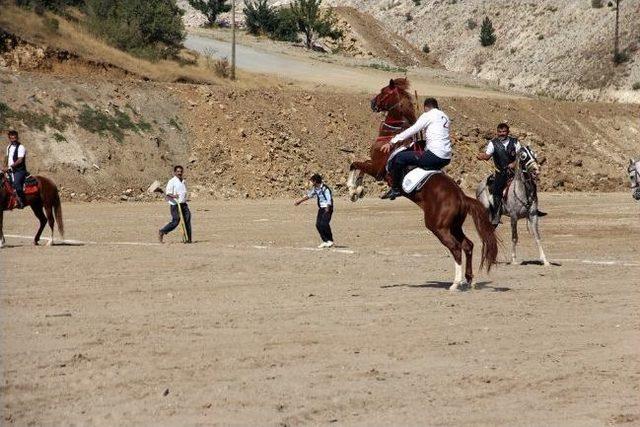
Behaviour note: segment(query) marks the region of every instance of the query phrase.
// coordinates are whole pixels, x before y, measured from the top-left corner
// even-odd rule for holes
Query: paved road
[[[377,92],[384,82],[393,77],[398,77],[398,72],[387,72],[371,69],[322,62],[307,58],[292,56],[260,49],[252,46],[242,45],[237,45],[237,66],[241,69],[260,74],[274,75],[284,79],[289,79],[307,83],[323,84],[345,88],[355,92]],[[434,79],[430,79],[410,71],[408,75],[412,83],[412,88],[422,95],[441,96],[455,96],[503,98],[515,98],[515,95],[498,92],[480,88],[446,85]],[[195,34],[189,34],[185,42],[186,47],[206,55],[222,58],[231,56],[230,43]]]

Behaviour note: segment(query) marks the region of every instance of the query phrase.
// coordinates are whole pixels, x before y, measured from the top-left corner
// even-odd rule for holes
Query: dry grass
[[[182,65],[174,61],[164,60],[153,62],[138,58],[108,45],[103,41],[95,37],[79,25],[59,17],[55,17],[59,22],[57,30],[52,29],[45,19],[35,14],[7,4],[0,2],[2,10],[0,17],[0,26],[29,42],[38,45],[44,45],[71,52],[86,60],[98,63],[107,63],[140,77],[161,82],[186,82],[210,84],[223,84],[223,79],[217,76],[201,60],[195,65]]]

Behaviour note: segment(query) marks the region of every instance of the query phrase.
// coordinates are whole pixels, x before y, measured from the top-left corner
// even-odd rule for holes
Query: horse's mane
[[[397,79],[393,79],[393,81],[396,87],[401,91],[410,96],[409,92],[408,91],[410,87],[410,83],[408,79],[406,78],[395,78]]]
[[[401,108],[405,108],[405,114],[409,117],[413,117],[410,121],[412,125],[416,120],[414,106],[414,97],[409,93],[410,83],[407,78],[397,78],[393,80],[395,86],[398,90],[399,95],[404,98],[404,102],[401,102]]]

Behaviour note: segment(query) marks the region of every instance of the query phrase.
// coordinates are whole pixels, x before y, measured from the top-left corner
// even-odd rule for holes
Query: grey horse
[[[535,183],[535,179],[539,171],[540,166],[532,150],[528,147],[522,147],[518,152],[516,166],[513,180],[507,191],[507,200],[502,203],[502,215],[509,216],[511,220],[512,240],[511,263],[517,265],[516,247],[518,241],[517,220],[524,218],[528,218],[527,228],[533,233],[539,252],[541,262],[546,266],[550,265],[542,248],[539,227],[539,218],[538,201]],[[490,192],[487,180],[480,183],[476,191],[476,197],[488,211],[493,204],[493,198]]]
[[[635,200],[640,201],[640,159],[635,160],[631,159],[629,164],[628,169],[631,188],[633,192],[632,195]]]

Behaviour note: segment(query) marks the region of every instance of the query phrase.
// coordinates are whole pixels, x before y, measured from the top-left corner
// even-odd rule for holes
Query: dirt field
[[[423,228],[419,211],[407,201],[387,202],[371,199],[355,205],[340,199],[332,222],[339,249],[323,251],[313,249],[318,242],[313,225],[315,206],[311,203],[295,208],[289,200],[193,202],[195,245],[181,245],[176,233],[164,247],[155,243],[156,230],[167,220],[168,210],[164,204],[64,204],[67,238],[88,243],[35,248],[24,238],[8,237],[9,246],[1,250],[2,380],[2,424],[29,425],[298,425],[303,424],[400,425],[601,425],[640,422],[640,359],[638,354],[640,298],[640,207],[626,194],[543,194],[542,207],[551,214],[541,222],[545,249],[554,266],[500,264],[490,275],[480,273],[481,290],[450,294],[445,288],[453,277],[453,262],[442,246]],[[29,212],[11,212],[5,219],[5,232],[11,236],[32,235],[34,224]],[[521,258],[533,261],[538,251],[521,223]],[[506,244],[500,255],[504,261],[509,247],[508,226],[499,230]]]

